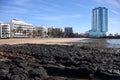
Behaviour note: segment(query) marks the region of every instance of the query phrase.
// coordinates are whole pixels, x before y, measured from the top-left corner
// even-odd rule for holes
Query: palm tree
[[[38,30],[37,33],[38,36],[42,36],[42,30]]]
[[[54,37],[55,31],[54,33],[54,29],[52,29],[49,31],[49,35],[50,37]]]
[[[27,36],[29,36],[29,38],[32,34],[32,33],[28,28],[27,31]]]
[[[11,32],[11,36],[13,37],[17,31],[16,29],[12,29]]]
[[[20,24],[18,28],[17,26],[17,32],[22,33],[23,29]]]
[[[37,33],[37,31],[35,30],[32,31],[33,36],[35,36]]]
[[[45,38],[46,37],[48,36],[46,31],[42,32],[45,34],[43,34]]]
[[[25,30],[23,30],[22,33],[26,35],[24,36],[26,36],[27,31]]]

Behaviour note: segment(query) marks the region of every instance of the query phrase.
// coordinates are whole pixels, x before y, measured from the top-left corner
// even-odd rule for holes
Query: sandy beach
[[[83,40],[87,38],[14,38],[12,39],[0,39],[0,45],[5,44],[11,44],[9,45],[18,44],[23,44],[27,43],[38,44],[68,44],[64,42],[70,42],[79,40]]]

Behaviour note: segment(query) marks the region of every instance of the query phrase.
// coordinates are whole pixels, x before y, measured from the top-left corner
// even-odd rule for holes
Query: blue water
[[[101,47],[112,48],[120,48],[120,39],[87,39],[85,40],[75,41],[75,43],[82,43],[89,44],[90,42],[91,46],[93,43],[93,45],[97,45]]]

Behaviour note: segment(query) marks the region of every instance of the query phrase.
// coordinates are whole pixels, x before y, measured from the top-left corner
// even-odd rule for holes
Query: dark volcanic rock
[[[120,49],[106,48],[99,48],[83,46],[78,46],[56,45],[49,45],[31,44],[26,44],[22,45],[4,45],[0,46],[0,52],[4,54],[0,54],[1,57],[9,59],[9,61],[0,62],[0,80],[24,80],[68,80],[77,80],[74,78],[82,78],[97,77],[107,80],[108,78],[112,80],[112,78],[116,78],[120,79]],[[60,76],[63,78],[54,78],[54,77],[55,76]],[[53,77],[47,77],[50,76],[53,76]]]
[[[29,76],[32,78],[35,78],[36,77],[40,79],[43,79],[48,77],[46,71],[45,72],[44,68],[40,67],[36,68],[32,68],[29,72]]]

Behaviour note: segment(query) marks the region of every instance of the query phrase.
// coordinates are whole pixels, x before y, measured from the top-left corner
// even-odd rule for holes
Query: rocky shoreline
[[[98,80],[94,78],[98,78],[101,80],[120,80],[120,49],[108,48],[102,48],[85,46],[65,45],[52,45],[34,44],[21,44],[17,45],[1,45],[0,48],[0,80],[81,80],[81,78],[87,78],[84,80]]]

